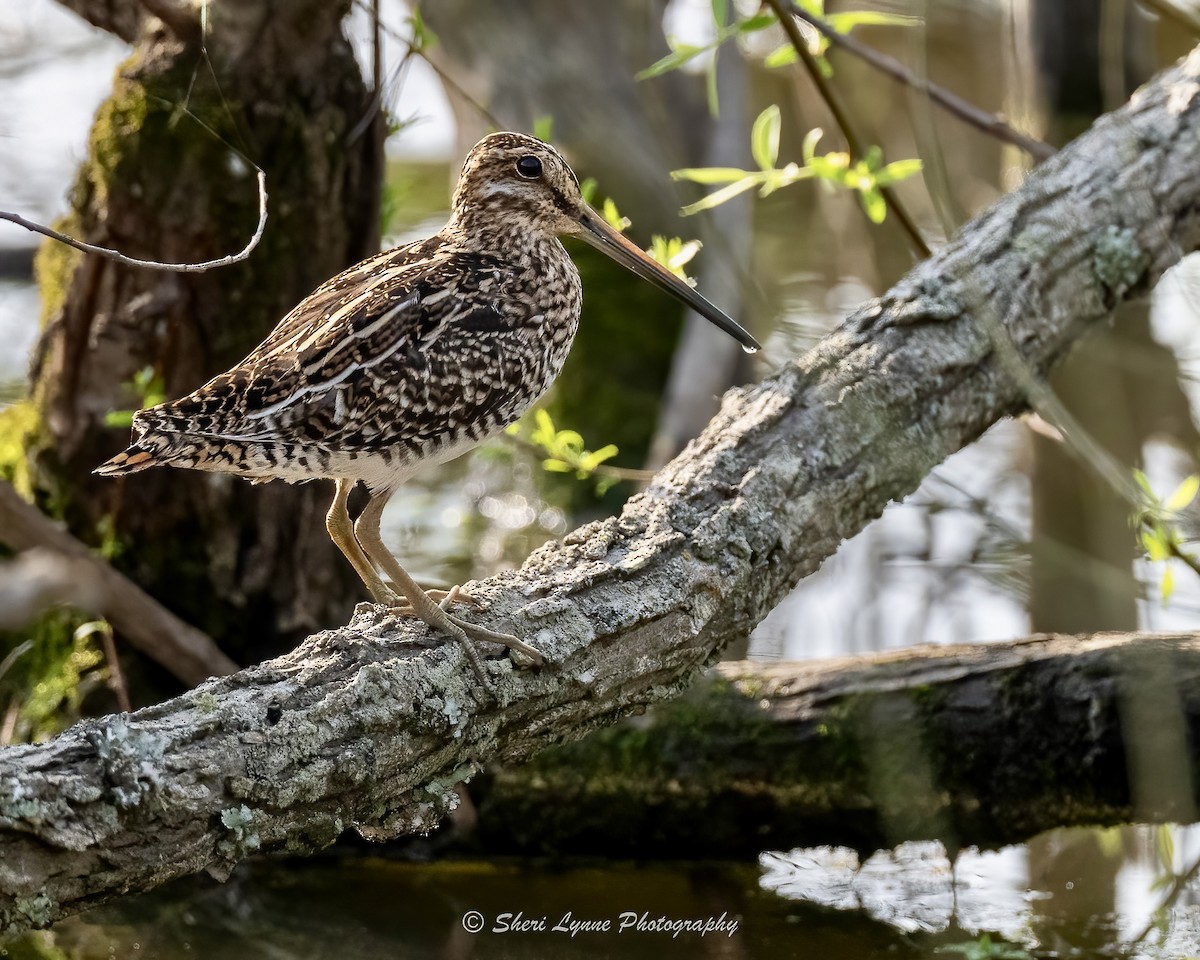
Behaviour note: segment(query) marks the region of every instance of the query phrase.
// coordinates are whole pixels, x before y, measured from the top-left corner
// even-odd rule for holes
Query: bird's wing
[[[417,445],[443,435],[454,419],[487,425],[506,416],[521,376],[519,346],[536,333],[532,305],[525,310],[513,270],[494,258],[460,252],[421,256],[418,243],[403,257],[381,255],[332,279],[294,309],[247,359],[187,397],[136,414],[137,429],[243,442],[264,441],[347,450],[361,450],[407,443]]]

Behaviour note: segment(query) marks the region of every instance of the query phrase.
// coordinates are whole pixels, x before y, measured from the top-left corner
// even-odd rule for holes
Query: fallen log
[[[648,716],[545,751],[526,764],[501,766],[475,779],[469,789],[478,809],[478,828],[463,841],[468,849],[494,854],[569,855],[677,859],[753,858],[764,850],[828,844],[851,847],[865,855],[910,840],[938,839],[951,850],[964,846],[991,848],[1021,842],[1051,827],[1194,820],[1200,794],[1192,772],[1200,769],[1200,635],[1101,634],[1092,636],[1043,636],[986,645],[931,646],[835,660],[777,663],[727,662],[677,700],[657,705]]]

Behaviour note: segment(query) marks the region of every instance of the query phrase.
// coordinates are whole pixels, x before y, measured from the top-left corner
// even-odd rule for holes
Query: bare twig
[[[261,169],[257,169],[259,200],[259,219],[257,227],[250,241],[239,253],[218,259],[195,263],[169,263],[128,257],[116,250],[84,242],[32,221],[12,212],[0,210],[0,220],[6,220],[31,231],[61,242],[81,251],[102,256],[126,265],[174,272],[199,273],[245,261],[261,240],[267,220],[267,206],[266,173]]]
[[[507,127],[483,104],[477,100],[411,41],[398,30],[380,20],[380,26],[383,31],[397,41],[405,45],[409,54],[414,54],[421,57],[435,73],[444,86],[476,110],[494,130],[503,130]],[[354,0],[355,4],[369,13],[371,8],[367,6],[367,0]]]
[[[111,626],[106,622],[102,622],[98,631],[100,635],[103,648],[109,670],[109,685],[117,701],[118,708],[125,713],[131,712],[132,708],[127,688],[119,662]]]
[[[1020,148],[1040,162],[1056,153],[1051,145],[1016,130],[995,114],[988,112],[926,78],[919,76],[894,58],[883,54],[852,36],[838,31],[820,17],[815,16],[789,0],[790,12],[813,27],[834,45],[858,57],[871,66],[905,85],[927,94],[932,101],[957,118],[997,139]]]
[[[783,0],[765,0],[766,4],[774,11],[798,56],[845,137],[850,153],[855,160],[861,159],[865,154],[863,143],[857,134],[849,115],[835,90],[822,73],[797,27],[795,20],[784,9]],[[932,254],[914,220],[891,187],[883,186],[878,189],[890,210],[908,235],[912,244],[922,258],[927,258]]]

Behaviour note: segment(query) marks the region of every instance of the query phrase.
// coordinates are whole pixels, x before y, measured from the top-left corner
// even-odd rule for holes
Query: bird
[[[608,224],[584,199],[575,173],[555,147],[528,135],[503,131],[485,136],[469,151],[454,191],[450,219],[438,234],[379,253],[332,277],[296,306],[244,360],[184,397],[136,412],[130,446],[93,472],[115,478],[160,465],[237,475],[254,482],[334,480],[335,490],[325,521],[329,534],[377,602],[399,615],[412,615],[462,644],[477,675],[485,679],[471,640],[501,643],[541,665],[542,654],[515,636],[487,629],[449,611],[456,602],[475,602],[458,588],[426,591],[408,574],[380,539],[380,517],[390,497],[418,468],[450,460],[505,430],[540,398],[562,369],[578,327],[583,293],[579,273],[559,237],[578,237],[692,308],[753,352],[760,346],[748,331]],[[358,482],[366,486],[369,501],[353,523],[346,502]]]

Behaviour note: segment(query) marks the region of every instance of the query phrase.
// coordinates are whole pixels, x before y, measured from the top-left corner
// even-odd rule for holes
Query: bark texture
[[[286,648],[326,623],[347,617],[358,582],[322,528],[329,492],[322,485],[253,487],[235,480],[173,470],[154,471],[118,482],[92,476],[91,470],[128,443],[129,429],[104,426],[107,413],[138,407],[145,399],[128,384],[142,371],[151,371],[169,398],[186,394],[248,353],[293,305],[334,273],[372,253],[377,236],[380,144],[361,125],[371,100],[341,25],[351,1],[306,0],[280,5],[260,0],[210,3],[203,37],[196,5],[75,1],[70,8],[135,43],[93,125],[89,147],[61,227],[75,236],[142,258],[193,263],[234,253],[245,245],[258,219],[255,173],[243,156],[267,171],[269,219],[262,241],[247,262],[201,274],[177,274],[131,267],[57,246],[44,247],[37,264],[47,321],[32,361],[32,395],[39,424],[26,443],[38,503],[86,542],[117,544],[117,566],[176,613],[222,641],[236,659],[253,660]],[[175,20],[190,17],[196,30],[168,29],[148,8]]]
[[[78,725],[51,742],[0,751],[0,916],[6,924],[44,924],[67,912],[198,869],[227,870],[254,850],[312,850],[351,827],[369,837],[426,831],[454,804],[453,786],[493,758],[515,763],[678,693],[729,641],[743,636],[790,588],[943,459],[1022,406],[1027,388],[1126,298],[1141,294],[1200,241],[1200,179],[1194,175],[1200,137],[1200,48],[1038,170],[883,297],[864,306],[812,351],[755,387],[730,392],[710,427],[615,518],[585,527],[535,552],[521,570],[469,587],[487,606],[472,617],[520,635],[543,650],[547,664],[539,670],[517,670],[507,657],[487,661],[496,696],[483,695],[454,646],[427,647],[430,631],[416,622],[387,623],[366,607],[344,628],[319,634],[285,657],[221,678],[157,707]]]

